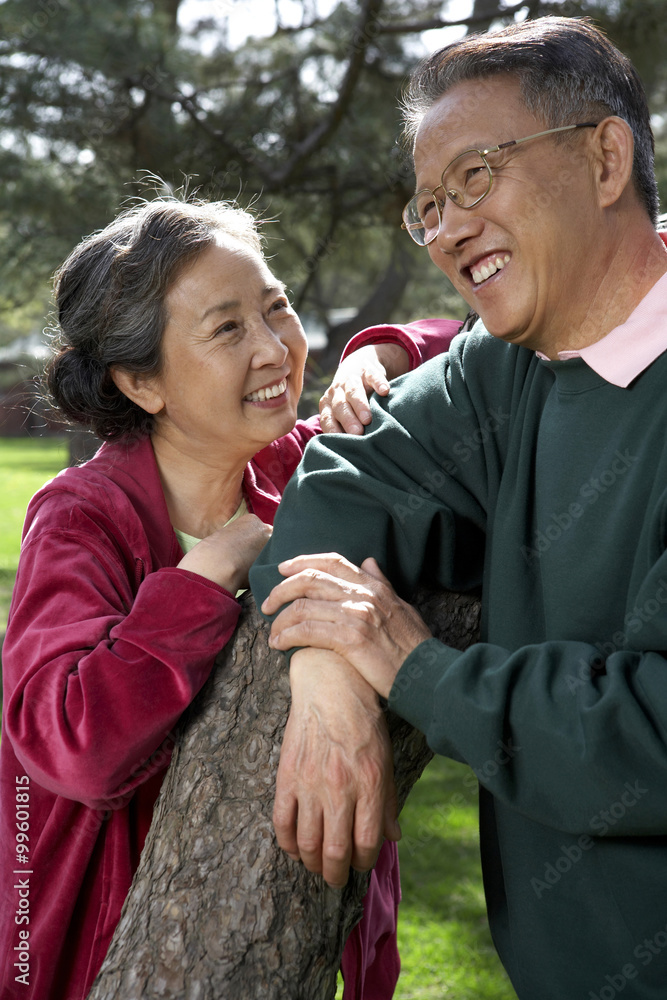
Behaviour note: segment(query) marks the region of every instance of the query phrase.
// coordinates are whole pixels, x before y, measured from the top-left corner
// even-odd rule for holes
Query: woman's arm
[[[142,560],[122,548],[122,540],[94,504],[79,500],[64,505],[58,497],[44,503],[23,547],[3,655],[6,718],[3,738],[9,740],[29,776],[52,792],[95,807],[114,808],[123,805],[134,788],[151,775],[145,764],[164,740],[205,681],[217,654],[234,633],[240,608],[233,594],[220,584],[192,549],[188,566],[163,568],[145,574]],[[262,529],[261,539],[249,546],[242,576],[267,533]],[[246,530],[239,518],[229,529],[232,545]],[[207,547],[221,552],[220,539]]]
[[[367,397],[373,392],[385,397],[389,391],[389,381],[421,365],[426,361],[447,351],[452,340],[461,327],[459,321],[431,319],[404,325],[384,325],[371,327],[354,336],[344,350],[340,364],[329,387],[320,400],[320,421],[323,432],[342,432],[361,435],[372,419]]]

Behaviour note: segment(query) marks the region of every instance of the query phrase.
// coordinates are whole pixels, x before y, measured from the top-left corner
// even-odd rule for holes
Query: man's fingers
[[[308,569],[330,573],[331,575],[339,578],[352,580],[360,578],[360,569],[340,554],[333,552],[328,553],[318,553],[299,555],[280,563],[278,569],[283,576],[290,576]]]
[[[297,836],[297,825],[298,807],[296,798],[292,794],[287,794],[280,789],[280,779],[278,776],[273,813],[273,821],[278,845],[294,860],[300,860]]]
[[[351,589],[346,590],[345,583],[362,585],[363,574],[357,567],[335,554],[299,556],[280,564],[278,568],[285,579],[275,587],[263,603],[261,609],[265,614],[273,614],[284,604],[303,596],[332,600],[344,599],[345,595],[352,593]]]

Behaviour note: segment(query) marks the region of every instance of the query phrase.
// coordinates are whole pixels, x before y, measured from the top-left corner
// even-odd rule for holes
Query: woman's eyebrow
[[[211,314],[215,312],[223,312],[234,309],[239,308],[240,304],[240,300],[229,300],[218,304],[215,304],[206,309],[200,318],[200,322],[202,322]]]
[[[241,304],[240,299],[234,299],[215,304],[206,309],[200,318],[200,323],[204,322],[210,314],[217,312],[223,312],[239,308]],[[262,290],[262,297],[265,298],[274,293],[285,294],[286,290],[286,286],[279,281],[274,284],[265,286]]]

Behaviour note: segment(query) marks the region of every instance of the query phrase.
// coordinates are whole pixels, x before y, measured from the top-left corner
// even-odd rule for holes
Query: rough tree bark
[[[268,628],[248,595],[234,640],[219,656],[213,674],[181,721],[171,765],[161,792],[141,861],[106,959],[88,1000],[311,1000],[329,1000],[335,996],[337,972],[345,939],[358,919],[369,876],[353,872],[345,889],[337,892],[289,858],[276,846],[271,819],[274,782],[289,704],[288,676],[283,656],[267,647]],[[466,648],[477,636],[479,605],[474,598],[447,593],[436,595],[423,593],[416,602],[435,635],[457,648]],[[394,752],[400,806],[432,755],[421,734],[389,711],[388,719]]]

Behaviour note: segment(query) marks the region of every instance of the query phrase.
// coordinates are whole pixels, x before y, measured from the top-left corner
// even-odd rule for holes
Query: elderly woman
[[[58,348],[47,375],[53,401],[68,419],[91,427],[106,441],[91,462],[66,470],[40,490],[30,503],[4,650],[4,711],[1,768],[2,946],[3,998],[32,996],[44,1000],[83,1000],[101,966],[139,859],[170,753],[173,726],[207,679],[216,654],[232,637],[240,610],[236,595],[266,538],[284,488],[319,422],[296,420],[307,350],[305,334],[282,285],[268,268],[253,217],[230,205],[154,201],[130,210],[75,249],[57,274]],[[446,323],[428,335],[418,325],[387,335],[379,328],[358,336],[324,404],[324,423],[329,429],[361,431],[368,418],[365,390],[389,391],[384,381],[447,346],[454,327]],[[395,844],[387,841],[381,850],[362,922],[348,941],[343,962],[346,997],[391,997],[398,969],[394,923],[398,889]],[[386,834],[397,836],[390,817]]]

